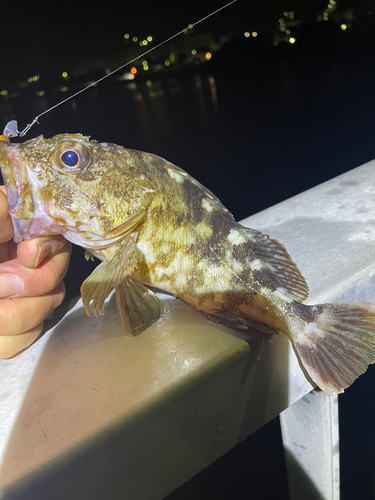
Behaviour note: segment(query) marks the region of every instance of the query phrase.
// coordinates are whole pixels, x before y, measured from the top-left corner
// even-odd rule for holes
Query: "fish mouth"
[[[12,145],[5,141],[0,143],[0,168],[7,195],[8,211],[11,217],[14,230],[14,240],[17,244],[23,241],[23,228],[20,220],[13,216],[17,211],[17,206],[19,203],[20,197],[19,190],[16,179],[17,175],[15,176],[12,169],[10,158]]]
[[[7,149],[10,145],[6,143],[5,144],[1,143],[0,156],[0,169],[7,194],[8,209],[9,211],[14,210],[17,204],[19,199],[19,195],[16,184],[15,180],[7,153]]]
[[[51,225],[51,220],[46,214],[46,212],[38,201],[35,194],[35,183],[38,184],[33,175],[24,164],[20,155],[17,149],[19,145],[0,141],[0,168],[7,194],[8,211],[11,218],[14,230],[14,241],[18,244],[24,240],[44,235],[46,225]]]

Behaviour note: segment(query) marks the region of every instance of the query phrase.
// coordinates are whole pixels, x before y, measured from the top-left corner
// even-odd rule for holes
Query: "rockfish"
[[[91,300],[94,314],[101,313],[103,304],[108,295],[115,289],[117,305],[125,332],[137,335],[160,317],[160,302],[149,286],[165,291],[183,300],[215,322],[242,329],[252,327],[268,333],[283,333],[291,342],[305,369],[318,386],[328,394],[341,393],[375,361],[375,305],[368,303],[349,304],[345,303],[321,304],[312,306],[301,303],[308,297],[308,287],[302,275],[282,244],[266,235],[238,224],[215,195],[183,170],[158,156],[106,143],[99,143],[79,134],[62,134],[49,139],[39,137],[20,144],[13,144],[6,140],[0,140],[0,166],[7,192],[9,211],[13,223],[16,243],[42,235],[61,234],[70,241],[84,248],[102,262],[82,284],[81,293],[84,306],[88,315]]]

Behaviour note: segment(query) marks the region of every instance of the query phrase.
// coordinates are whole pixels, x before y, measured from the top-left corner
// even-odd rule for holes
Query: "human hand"
[[[61,304],[65,295],[65,288],[62,280],[68,268],[71,250],[71,244],[61,236],[38,237],[32,240],[26,240],[17,245],[13,241],[13,227],[10,219],[4,185],[0,187],[0,358],[8,358],[13,356],[31,345],[41,332],[43,327],[43,320],[57,307]]]

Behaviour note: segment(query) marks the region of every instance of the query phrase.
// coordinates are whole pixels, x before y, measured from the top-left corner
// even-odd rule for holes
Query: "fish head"
[[[128,227],[127,221],[132,220],[139,210],[150,202],[150,189],[144,176],[135,176],[130,167],[128,150],[113,144],[100,144],[80,134],[60,134],[48,140],[41,136],[22,143],[12,143],[6,140],[0,141],[0,167],[7,193],[9,213],[13,222],[16,243],[39,236],[57,234],[63,234],[66,238],[83,247],[92,250],[109,246],[123,237]]]

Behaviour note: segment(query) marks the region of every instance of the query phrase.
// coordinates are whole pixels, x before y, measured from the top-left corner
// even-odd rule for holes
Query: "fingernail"
[[[9,273],[0,273],[0,298],[4,298],[11,297],[15,296],[21,293],[24,289],[24,284],[22,279],[17,275]]]
[[[53,244],[49,241],[47,241],[37,245],[39,248],[37,257],[36,259],[35,268],[48,256],[53,253],[54,248]]]

